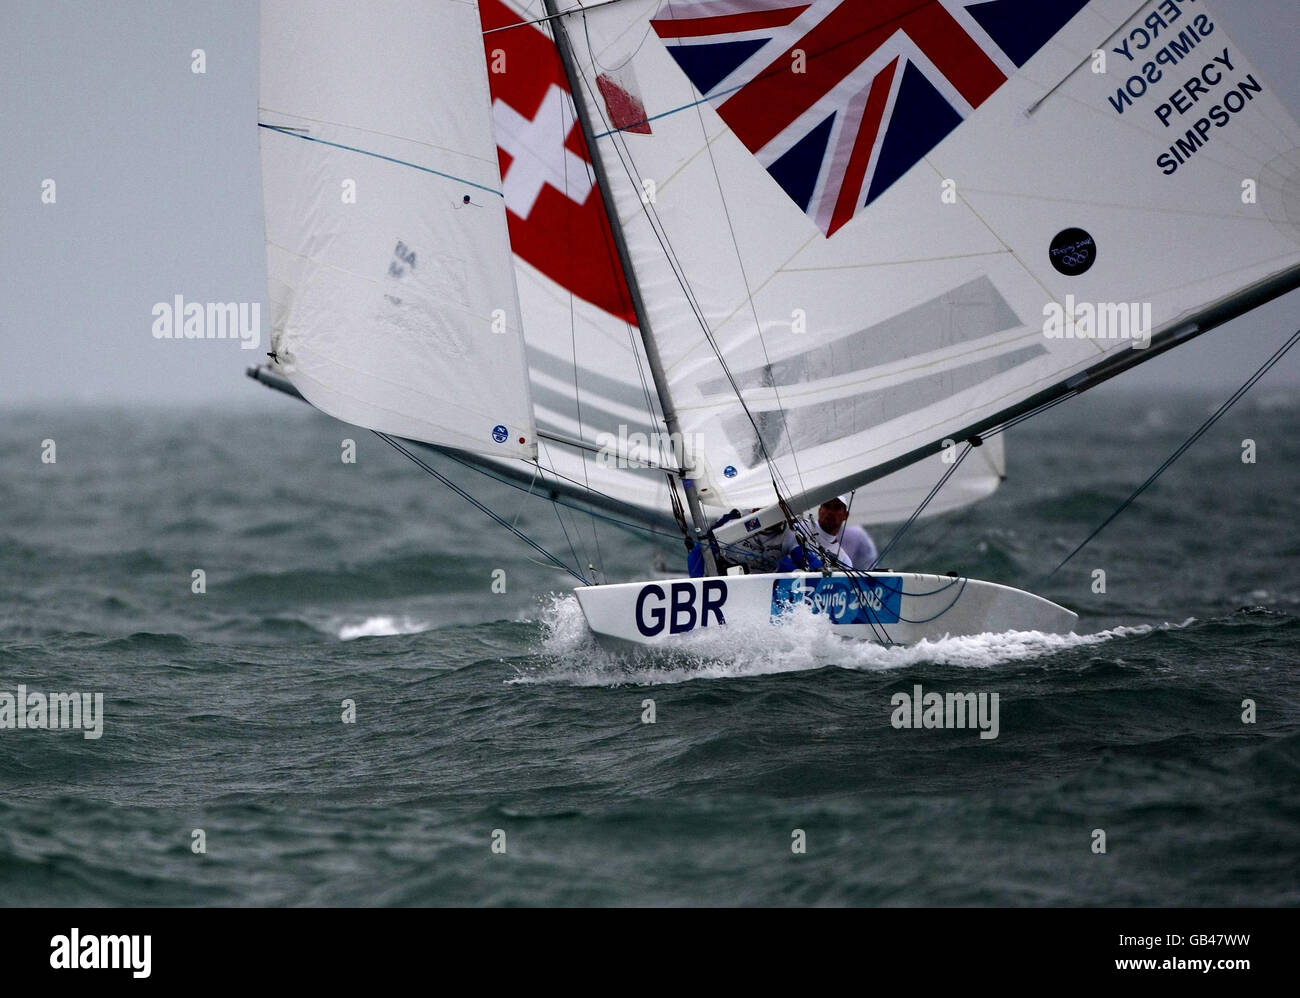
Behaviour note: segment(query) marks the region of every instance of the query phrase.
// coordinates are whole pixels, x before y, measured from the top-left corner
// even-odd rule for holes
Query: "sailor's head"
[[[817,515],[818,523],[821,529],[832,535],[837,535],[848,519],[853,493],[846,493],[824,502],[818,509]]]

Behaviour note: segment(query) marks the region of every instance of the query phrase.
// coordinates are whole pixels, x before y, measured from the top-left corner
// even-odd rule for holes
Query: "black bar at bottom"
[[[606,988],[639,981],[641,986],[757,981],[820,989],[833,978],[888,990],[935,985],[1110,984],[1131,981],[1137,987],[1205,981],[1218,990],[1290,980],[1296,964],[1290,947],[1295,912],[1277,909],[875,910],[836,911],[692,910],[567,911],[312,909],[14,909],[0,911],[0,944],[7,993],[14,984],[96,986],[202,985],[207,988],[255,982],[338,988],[412,976],[436,989],[495,990],[516,979],[530,987],[603,982]],[[89,967],[102,961],[126,966]]]

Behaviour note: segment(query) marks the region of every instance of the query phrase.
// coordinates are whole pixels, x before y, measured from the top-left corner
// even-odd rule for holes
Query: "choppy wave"
[[[0,903],[121,905],[590,904],[1219,905],[1300,903],[1292,867],[1300,848],[1300,592],[1295,583],[1300,452],[1291,402],[1239,408],[1050,583],[1037,582],[1203,419],[1204,407],[1161,402],[1165,420],[1145,420],[1153,400],[1111,401],[1086,409],[1073,402],[1011,431],[1009,480],[994,496],[961,513],[918,522],[890,556],[896,567],[958,573],[1035,591],[1080,613],[1079,635],[991,634],[891,648],[845,640],[820,618],[793,616],[759,635],[706,632],[677,655],[613,655],[596,644],[565,579],[485,518],[366,437],[356,466],[337,461],[341,426],[287,399],[271,433],[265,417],[208,413],[158,420],[98,414],[40,414],[0,421],[5,519],[0,535],[0,690],[104,691],[103,738],[66,731],[0,731]],[[657,554],[679,571],[682,547],[567,514],[445,462],[443,470],[567,562],[613,581],[642,578]],[[1001,735],[985,742],[969,731],[895,730],[890,699],[914,686],[998,692]],[[1087,830],[1116,829],[1117,865],[1088,851]],[[809,830],[809,854],[783,863],[792,826]],[[57,436],[59,465],[40,465],[31,441]],[[488,832],[509,834],[509,860],[490,851]],[[1259,464],[1241,464],[1239,441],[1258,440]],[[191,852],[191,835],[206,829],[208,855]],[[658,701],[657,724],[641,717],[646,697]]]

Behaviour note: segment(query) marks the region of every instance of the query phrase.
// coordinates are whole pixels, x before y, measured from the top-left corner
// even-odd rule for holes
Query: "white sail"
[[[875,524],[900,522],[909,519],[951,468],[950,463],[960,453],[956,447],[907,466],[858,488],[853,499],[851,518],[855,523]],[[966,457],[925,507],[918,518],[923,520],[960,510],[992,495],[1008,476],[1003,435],[991,437]]]
[[[494,112],[538,426],[540,430],[584,440],[601,454],[542,440],[539,458],[547,483],[576,495],[592,490],[619,503],[627,515],[662,522],[670,504],[664,474],[630,469],[621,457],[627,450],[672,465],[677,454],[649,444],[662,424],[631,302],[559,56],[544,25],[515,26],[536,17],[540,7],[498,0],[479,0]],[[874,523],[906,520],[947,469],[937,456],[860,490],[854,512]],[[979,454],[964,462],[926,510],[925,516],[952,511],[993,493],[1005,472],[1001,438],[993,438]]]
[[[672,451],[655,445],[662,422],[657,399],[647,380],[645,353],[603,203],[558,52],[543,25],[518,25],[535,17],[523,5],[494,0],[480,0],[480,10],[496,134],[529,362],[529,373],[538,427],[546,435],[585,442],[587,451],[543,437],[539,445],[540,491],[547,488],[583,499],[598,498],[623,516],[661,525],[673,522],[665,473],[631,465],[630,456],[676,467]]]
[[[263,0],[261,16],[261,73],[259,102],[274,370],[288,377],[311,403],[340,419],[404,437],[495,456],[532,457],[536,452],[534,421],[476,4],[446,0],[417,4],[381,0],[361,6],[336,0]]]
[[[978,431],[1108,364],[1123,364],[1231,316],[1234,300],[1279,294],[1300,282],[1300,129],[1203,0],[941,0],[702,0],[688,3],[630,0],[578,12],[577,0],[556,0],[579,68],[631,258],[684,432],[704,442],[694,457],[699,495],[714,508],[773,503],[773,476],[797,505],[935,451],[954,431]]]

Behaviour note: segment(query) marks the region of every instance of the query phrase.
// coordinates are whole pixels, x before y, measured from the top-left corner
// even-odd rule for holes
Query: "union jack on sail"
[[[700,0],[666,5],[651,24],[685,74],[788,195],[829,237],[903,176],[993,94],[1087,4],[1086,0]]]

